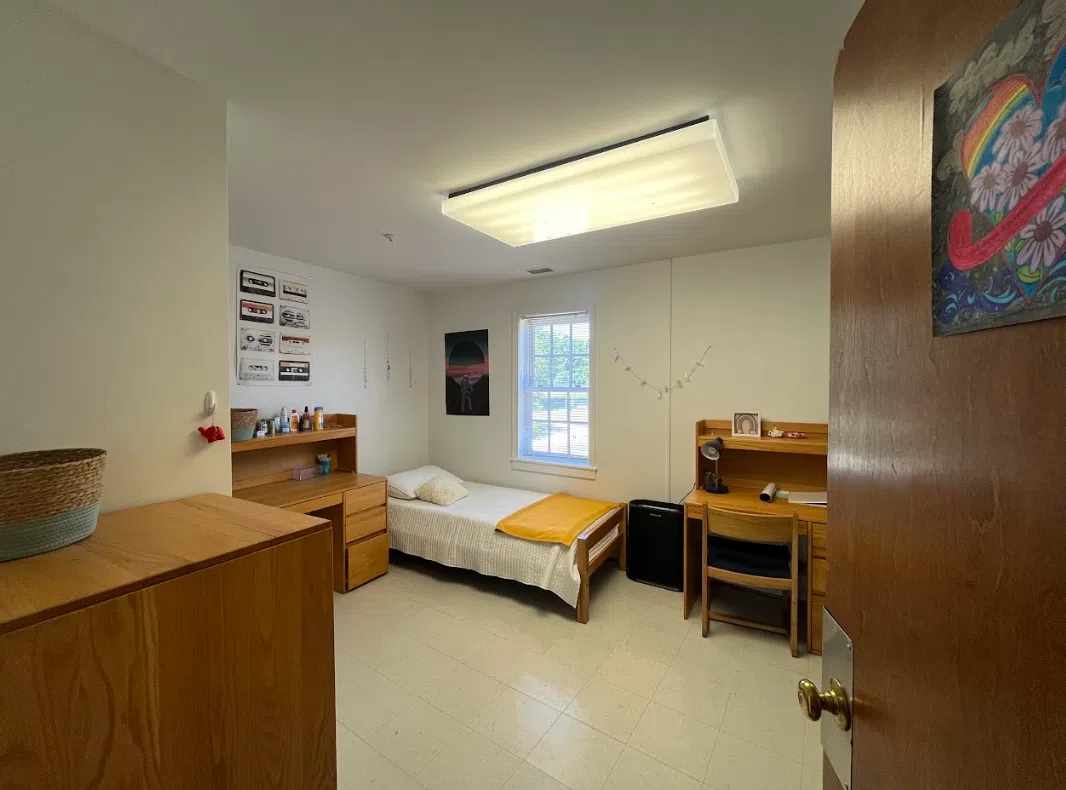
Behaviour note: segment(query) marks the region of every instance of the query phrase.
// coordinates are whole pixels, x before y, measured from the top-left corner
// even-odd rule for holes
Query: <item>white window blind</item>
[[[518,380],[519,397],[518,420],[518,458],[525,461],[537,461],[586,467],[590,465],[590,443],[591,325],[589,312],[527,316],[520,319]]]

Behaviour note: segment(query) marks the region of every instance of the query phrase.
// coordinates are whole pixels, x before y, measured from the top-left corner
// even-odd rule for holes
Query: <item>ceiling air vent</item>
[[[526,270],[528,274],[535,275],[539,275],[553,272],[554,269],[547,267],[542,267],[540,268],[533,268]]]

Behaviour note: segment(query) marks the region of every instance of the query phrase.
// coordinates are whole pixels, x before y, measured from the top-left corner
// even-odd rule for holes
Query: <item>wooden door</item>
[[[829,609],[855,642],[853,781],[854,790],[1022,790],[1066,787],[1066,338],[1066,318],[942,338],[931,337],[930,222],[933,92],[1015,5],[1014,0],[867,0],[850,31],[838,60],[834,105],[831,310],[831,404],[829,470]],[[839,786],[827,765],[826,788]]]

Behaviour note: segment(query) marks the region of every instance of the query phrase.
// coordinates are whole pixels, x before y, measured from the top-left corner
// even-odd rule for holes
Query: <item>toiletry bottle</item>
[[[292,409],[290,417],[290,430],[293,434],[299,432],[299,416],[296,410]]]
[[[324,421],[324,410],[322,406],[316,406],[314,410],[314,426],[315,430],[323,430],[325,426]]]
[[[283,406],[281,410],[280,427],[281,434],[287,434],[291,432],[291,425],[289,415],[286,409]]]
[[[312,430],[312,418],[308,406],[305,405],[305,409],[301,419],[300,429],[303,431],[308,431]]]

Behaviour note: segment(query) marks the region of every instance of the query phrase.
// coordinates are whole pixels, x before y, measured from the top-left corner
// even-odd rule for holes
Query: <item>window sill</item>
[[[511,463],[512,470],[583,479],[595,479],[597,472],[597,466],[581,466],[544,461],[512,458]]]

